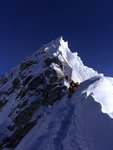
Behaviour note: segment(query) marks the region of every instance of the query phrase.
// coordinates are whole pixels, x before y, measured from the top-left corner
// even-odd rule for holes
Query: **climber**
[[[58,66],[60,67],[63,72],[64,70],[64,64],[63,63]]]
[[[75,88],[77,88],[80,84],[81,83],[75,82],[74,85]]]
[[[70,83],[70,85],[73,89],[75,84],[74,82],[73,79]]]
[[[73,95],[72,94],[76,88],[80,85],[78,82],[74,82],[73,79],[70,83],[70,87],[68,89],[68,95],[69,97]]]
[[[68,80],[68,76],[66,74],[65,78],[67,82]]]
[[[68,79],[69,80],[67,75],[66,75],[62,78],[65,79],[68,83]]]
[[[74,83],[73,79],[70,83],[70,85],[68,89],[68,96],[71,96],[74,91],[75,87],[74,89]]]
[[[72,92],[73,90],[71,86],[68,88],[68,96],[71,97],[72,96]]]

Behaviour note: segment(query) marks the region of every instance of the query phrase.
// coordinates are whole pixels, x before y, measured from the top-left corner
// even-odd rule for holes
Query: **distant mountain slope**
[[[84,65],[80,57],[78,57],[77,53],[72,53],[68,47],[68,43],[64,41],[62,37],[60,37],[44,46],[35,52],[36,53],[29,57],[24,59],[23,62],[9,72],[4,75],[0,77],[0,149],[3,150],[45,150],[101,150],[99,149],[108,150],[106,149],[112,150],[112,142],[113,129],[112,125],[113,121],[111,118],[113,118],[113,105],[112,101],[113,97],[113,79],[108,77],[104,77],[104,74],[99,74],[91,68],[84,66]],[[81,83],[78,89],[77,88],[70,99],[67,93],[67,89],[71,80]],[[66,80],[65,76],[68,76],[68,81]],[[109,141],[106,140],[110,136],[111,137]],[[105,127],[105,132],[101,129]]]

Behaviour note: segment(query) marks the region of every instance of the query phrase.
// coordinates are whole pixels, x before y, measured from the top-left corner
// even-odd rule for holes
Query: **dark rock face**
[[[57,58],[59,57],[50,57],[46,59],[45,62],[46,65],[49,66],[53,63],[60,65],[62,65],[62,61],[59,59]]]
[[[4,85],[7,81],[7,78],[3,77],[5,76],[0,76],[0,84]]]
[[[7,90],[9,91],[5,92],[1,91],[0,96],[6,95],[9,96],[15,92],[16,91],[17,92],[15,96],[15,102],[19,102],[12,109],[8,115],[8,116],[11,120],[10,124],[8,124],[7,129],[10,133],[9,135],[1,137],[3,136],[0,133],[0,150],[2,150],[4,146],[5,147],[10,148],[13,150],[27,133],[38,123],[38,119],[42,118],[42,114],[38,115],[35,116],[37,117],[33,117],[36,112],[38,112],[40,107],[41,109],[42,105],[44,105],[48,106],[49,105],[53,105],[55,101],[60,100],[65,95],[67,91],[67,87],[65,85],[64,87],[63,78],[63,68],[64,70],[63,62],[56,57],[48,57],[44,62],[46,66],[42,72],[38,74],[29,74],[25,73],[28,72],[30,68],[34,67],[34,63],[36,66],[36,61],[32,60],[25,60],[20,66],[20,71],[18,76],[14,78],[12,82],[12,86]],[[51,65],[53,63],[55,64],[60,68],[61,72],[57,72]],[[0,100],[0,110],[4,107],[7,102],[7,101]],[[7,81],[6,78],[0,79],[1,84],[2,83],[8,82]]]
[[[50,76],[49,80],[51,84],[52,84],[58,81],[58,77],[53,75],[54,76]]]
[[[53,104],[56,100],[60,99],[65,95],[67,90],[66,85],[65,87],[62,83],[63,79],[63,68],[64,70],[63,62],[62,62],[57,58],[59,57],[50,57],[46,59],[45,62],[46,65],[49,66],[44,72],[45,76],[48,78],[49,82],[49,84],[46,84],[46,85],[43,90],[42,94],[43,100],[42,104],[47,105],[53,105]],[[62,73],[58,72],[55,70],[50,66],[53,63],[57,64],[57,65],[62,71]]]
[[[13,87],[14,88],[19,88],[19,86],[20,80],[17,78],[16,78],[12,81]]]
[[[26,69],[34,64],[35,64],[37,63],[33,60],[28,60],[24,62],[20,65],[20,70],[22,71]]]
[[[18,105],[17,108],[23,108],[25,107],[23,106],[27,106],[26,108],[24,110],[17,114],[15,118],[13,118],[13,123],[7,127],[12,133],[12,134],[4,139],[1,140],[0,148],[2,148],[4,144],[5,146],[6,147],[11,148],[15,148],[17,145],[21,140],[34,126],[35,124],[36,126],[37,121],[41,116],[36,119],[31,121],[31,119],[33,115],[38,109],[40,106],[40,102],[36,100],[30,103],[32,104],[29,105],[28,106],[27,105],[28,103],[26,101],[21,104],[23,105]],[[10,116],[14,113],[13,111],[11,115],[10,113]]]
[[[32,121],[19,128],[18,128],[13,132],[11,136],[5,138],[3,142],[3,146],[5,143],[5,147],[8,148],[15,148],[24,136],[36,125],[37,121],[35,120],[33,121]],[[0,146],[1,148],[2,143]]]
[[[33,77],[34,76],[30,76],[26,77],[26,78],[23,82],[23,86],[25,86]]]
[[[45,73],[46,77],[48,78],[50,83],[53,84],[59,80],[57,79],[59,79],[56,71],[50,67],[51,68],[46,69],[44,73]]]
[[[19,109],[23,108],[28,104],[28,100],[27,100],[23,101],[23,102],[18,104],[17,107]]]
[[[46,91],[46,96],[45,94],[43,104],[48,105],[53,105],[53,103],[57,100],[62,98],[66,93],[66,87],[64,86],[57,86],[48,91]]]
[[[50,76],[51,75],[56,76],[56,71],[50,67],[48,68],[44,71],[44,72],[48,79]]]
[[[2,100],[0,100],[0,110],[4,107],[7,102],[8,101]]]
[[[36,100],[35,101],[31,103],[28,107],[25,108],[25,110],[21,111],[22,112],[18,114],[13,122],[14,122],[16,126],[20,126],[25,124],[28,123],[35,111],[40,107],[40,103]]]
[[[40,75],[33,78],[28,84],[28,89],[31,90],[35,90],[39,85],[43,85],[45,82],[45,78],[43,74],[40,74]]]

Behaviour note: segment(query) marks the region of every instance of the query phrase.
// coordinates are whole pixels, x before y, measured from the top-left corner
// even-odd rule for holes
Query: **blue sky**
[[[9,0],[0,1],[0,75],[8,71],[13,67],[20,63],[25,56],[33,54],[35,51],[43,45],[60,36],[63,36],[65,40],[69,40],[69,46],[73,51],[77,51],[79,55],[82,59],[85,65],[93,68],[98,71],[103,73],[109,76],[113,76],[113,0],[46,0]]]

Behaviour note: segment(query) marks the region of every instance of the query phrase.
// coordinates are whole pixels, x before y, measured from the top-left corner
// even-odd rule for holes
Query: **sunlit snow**
[[[84,65],[82,61],[77,52],[72,53],[68,47],[68,43],[64,41],[62,37],[45,45],[33,55],[27,59],[39,60],[36,66],[34,65],[30,72],[25,73],[31,75],[35,76],[43,71],[43,67],[44,65],[43,60],[53,55],[57,57],[63,61],[64,66],[64,70],[63,74],[61,74],[61,70],[57,64],[52,63],[51,66],[58,72],[62,75],[69,75],[69,83],[72,79],[76,82],[80,82],[80,86],[76,89],[71,98],[69,98],[67,93],[61,100],[56,101],[52,106],[42,106],[39,112],[43,116],[38,122],[31,130],[21,141],[15,149],[16,150],[113,150],[113,78],[106,77],[102,74],[100,74],[96,71]],[[9,99],[7,106],[2,109],[0,113],[0,123],[2,126],[6,125],[7,121],[9,121],[8,114],[12,108],[16,105],[15,100],[16,95],[10,96],[11,102]],[[11,85],[11,80],[10,78],[6,85],[1,88],[3,90],[7,90]],[[19,71],[13,71],[13,76],[16,77],[18,72]],[[38,54],[43,52],[43,49],[46,53],[38,57]],[[69,84],[66,80],[64,83],[69,88]],[[16,90],[15,95],[17,91]]]
[[[106,77],[105,78],[103,74],[99,74],[91,68],[85,67],[81,59],[77,53],[72,53],[68,47],[68,43],[61,38],[54,42],[47,46],[48,52],[51,44],[53,44],[56,49],[57,46],[58,50],[54,52],[54,56],[58,56],[64,63],[65,67],[64,74],[67,75],[73,80],[81,83],[80,87],[77,89],[70,99],[67,94],[61,101],[56,102],[53,106],[48,108],[44,107],[42,110],[44,117],[28,134],[20,143],[17,147],[16,150],[57,150],[107,150],[107,147],[109,147],[108,150],[112,150],[112,145],[113,133],[109,131],[113,129],[113,121],[110,119],[113,118],[113,78]],[[109,140],[108,145],[100,139],[107,140],[108,136],[110,136],[112,140]],[[60,73],[60,69],[54,64],[51,65]],[[110,122],[107,124],[108,120]],[[105,128],[105,130],[101,129]]]

